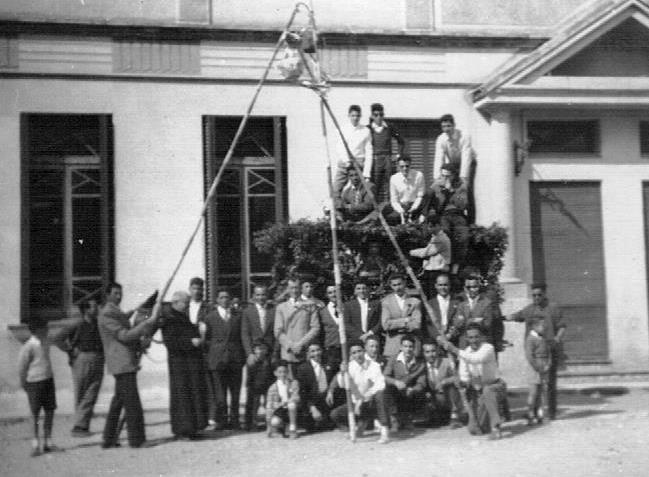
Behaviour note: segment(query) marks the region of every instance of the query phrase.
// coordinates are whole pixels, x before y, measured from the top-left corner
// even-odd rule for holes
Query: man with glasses
[[[371,173],[373,158],[372,140],[370,131],[367,127],[360,124],[361,112],[360,106],[356,105],[351,105],[348,110],[349,125],[343,127],[342,132],[350,152],[353,157],[363,172],[363,177],[368,181]],[[347,183],[349,166],[353,164],[344,143],[341,140],[338,144],[338,161],[334,184],[336,195],[339,196]]]
[[[391,124],[386,122],[384,118],[384,108],[382,104],[374,102],[371,106],[371,117],[368,126],[371,134],[374,157],[372,172],[372,181],[376,187],[377,201],[384,201],[387,197],[390,178],[393,172],[394,166],[394,162],[403,155],[405,143],[398,131]],[[398,152],[394,161],[392,158],[392,139],[396,140],[398,144]]]
[[[390,204],[383,210],[387,221],[393,225],[401,223],[408,223],[417,220],[423,211],[425,186],[423,174],[419,171],[411,169],[411,159],[407,156],[402,156],[397,162],[398,172],[390,177]]]
[[[543,317],[545,324],[545,328],[543,337],[549,345],[551,365],[548,374],[548,383],[547,387],[548,399],[548,418],[552,420],[556,417],[557,403],[556,389],[557,381],[557,370],[559,362],[563,355],[563,337],[566,327],[560,308],[555,304],[549,301],[546,293],[547,287],[545,283],[535,283],[531,285],[533,303],[507,317],[507,321],[525,322],[526,326],[525,334],[526,338],[531,329],[534,318],[538,316]]]

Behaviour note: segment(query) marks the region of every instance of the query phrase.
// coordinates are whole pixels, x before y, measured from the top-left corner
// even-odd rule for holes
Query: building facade
[[[322,44],[321,65],[331,78],[330,102],[342,122],[351,103],[363,106],[365,121],[371,103],[380,101],[405,138],[415,165],[430,181],[440,115],[452,112],[460,129],[470,134],[477,153],[476,195],[478,224],[498,222],[509,230],[510,244],[502,277],[508,311],[527,303],[527,288],[532,281],[547,280],[551,297],[563,306],[568,325],[569,372],[644,372],[649,370],[648,270],[649,130],[649,3],[639,0],[565,0],[505,2],[497,0],[357,0],[343,2],[313,1]],[[97,295],[112,278],[124,285],[126,309],[136,305],[168,278],[197,220],[208,185],[214,177],[294,5],[292,1],[170,0],[137,2],[15,1],[0,4],[0,152],[3,168],[0,184],[0,283],[4,292],[0,302],[1,381],[4,392],[17,389],[13,358],[19,345],[10,330],[37,313],[53,318],[72,314],[79,299]],[[269,279],[270,261],[251,246],[252,234],[269,222],[320,217],[327,200],[326,158],[318,98],[310,90],[285,81],[273,68],[199,236],[171,289],[187,289],[189,277],[205,275],[211,288],[225,284],[245,295],[252,285]],[[516,360],[505,354],[503,367],[515,376]],[[520,346],[520,326],[511,325],[507,334]]]

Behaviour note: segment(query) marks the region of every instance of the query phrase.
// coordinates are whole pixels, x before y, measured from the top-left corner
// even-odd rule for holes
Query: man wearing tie
[[[206,333],[208,369],[214,392],[214,399],[210,406],[210,419],[215,421],[214,429],[220,429],[225,426],[234,429],[239,428],[239,399],[241,384],[242,367],[244,362],[244,352],[241,340],[241,316],[231,308],[231,298],[228,290],[222,289],[217,291],[216,300],[217,306],[205,318],[207,328]],[[230,391],[230,411],[228,420],[227,392]]]
[[[268,295],[266,286],[255,286],[253,290],[252,302],[243,310],[241,320],[241,338],[248,364],[253,364],[255,359],[253,344],[256,340],[261,340],[267,345],[269,353],[272,354],[275,347],[274,327],[275,307],[268,302]]]
[[[418,298],[407,296],[405,278],[401,275],[395,274],[390,278],[389,283],[393,293],[384,298],[381,303],[381,324],[386,334],[386,338],[384,350],[384,355],[389,358],[394,357],[400,352],[402,337],[407,333],[411,335],[414,341],[415,354],[418,354],[420,345],[421,313],[421,303]]]
[[[311,343],[308,347],[307,354],[307,361],[301,364],[297,369],[297,378],[300,388],[300,393],[301,415],[306,429],[310,431],[327,429],[331,427],[331,423],[329,419],[331,408],[326,401],[327,392],[331,378],[335,375],[335,371],[326,369],[322,360],[322,348],[319,343]]]
[[[189,287],[190,302],[189,303],[189,314],[190,322],[195,326],[197,326],[198,322],[204,322],[205,317],[209,311],[210,307],[203,299],[204,297],[204,282],[202,278],[198,277],[195,277],[190,280]]]
[[[337,309],[336,298],[336,290],[334,285],[329,285],[326,289],[328,304],[319,310],[319,314],[324,346],[324,359],[326,368],[334,373],[338,371],[342,359],[341,355],[340,326],[340,314]],[[345,320],[346,336],[349,337],[351,329],[348,316],[344,313]]]
[[[374,300],[369,300],[369,287],[364,281],[358,280],[354,283],[354,298],[345,303],[344,308],[344,316],[349,320],[350,326],[349,335],[352,340],[360,339],[364,341],[370,336],[380,336],[381,332],[380,305],[378,301]]]
[[[441,274],[436,278],[435,287],[437,294],[429,302],[433,312],[433,317],[427,317],[425,323],[425,333],[428,338],[434,338],[440,334],[444,334],[447,340],[451,340],[456,346],[462,333],[461,324],[458,319],[459,302],[451,297],[450,292],[450,277],[446,274]]]
[[[459,308],[457,312],[458,322],[461,323],[461,330],[456,330],[461,333],[460,342],[460,348],[466,347],[465,334],[464,332],[467,326],[472,323],[478,323],[481,327],[484,339],[487,343],[492,344],[497,352],[502,350],[502,343],[504,332],[503,319],[498,305],[484,293],[480,292],[481,286],[481,277],[477,275],[470,275],[465,278],[465,290],[463,296],[463,301],[459,304]]]

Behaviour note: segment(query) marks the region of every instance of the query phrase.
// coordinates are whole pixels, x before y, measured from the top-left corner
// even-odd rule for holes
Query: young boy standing
[[[265,396],[270,386],[274,382],[273,373],[269,356],[268,344],[261,339],[253,341],[253,353],[255,360],[252,364],[247,364],[247,396],[246,403],[245,424],[246,430],[252,431],[256,430],[256,422],[257,412],[259,408],[261,397]]]
[[[544,316],[534,316],[531,322],[531,329],[525,340],[525,350],[526,358],[530,366],[528,375],[529,393],[527,402],[528,406],[528,411],[527,424],[532,425],[536,423],[541,423],[543,418],[543,395],[546,391],[548,376],[551,364],[551,358],[549,346],[544,336],[545,326]]]
[[[34,318],[29,324],[30,337],[20,349],[18,362],[20,382],[27,395],[33,420],[34,437],[32,441],[32,457],[37,456],[42,453],[57,450],[51,443],[51,438],[54,414],[56,406],[55,386],[49,352],[50,346],[48,339],[48,326],[46,321]],[[44,421],[42,447],[39,432],[39,419],[41,407],[44,411],[45,415]]]
[[[288,364],[285,360],[281,360],[276,364],[274,372],[276,380],[270,387],[267,394],[266,405],[267,436],[272,438],[273,432],[283,432],[287,422],[289,423],[289,437],[293,439],[297,437],[297,407],[299,400],[299,383],[295,380],[288,379]]]

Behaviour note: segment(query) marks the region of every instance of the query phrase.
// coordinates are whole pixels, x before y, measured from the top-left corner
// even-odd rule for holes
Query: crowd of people
[[[425,307],[420,298],[408,292],[406,277],[397,272],[388,277],[389,293],[379,297],[370,294],[371,264],[382,270],[380,252],[371,246],[364,267],[358,270],[351,297],[338,310],[334,283],[326,287],[324,302],[314,296],[314,278],[289,277],[282,293],[271,300],[265,286],[255,286],[249,302],[231,296],[228,288],[214,290],[212,304],[204,300],[204,281],[198,277],[191,279],[188,291],[176,291],[157,317],[151,310],[156,300],[155,294],[135,311],[121,310],[122,287],[116,283],[109,284],[101,308],[95,299],[80,304],[81,318],[54,339],[69,351],[75,387],[74,437],[87,437],[105,366],[116,382],[103,433],[103,448],[119,447],[119,434],[125,421],[130,447],[146,446],[144,419],[136,381],[140,358],[157,329],[167,350],[171,431],[179,439],[195,439],[208,430],[235,429],[258,430],[260,409],[264,409],[263,425],[269,437],[279,434],[296,439],[299,429],[314,432],[348,426],[346,397],[348,393],[357,424],[352,433],[377,432],[381,443],[388,443],[392,434],[412,431],[415,420],[434,426],[467,427],[471,434],[488,434],[494,439],[501,438],[501,424],[510,418],[506,387],[498,369],[498,353],[503,350],[504,319],[526,323],[526,357],[529,364],[528,424],[532,425],[556,415],[556,373],[565,326],[559,308],[547,300],[545,284],[532,284],[533,304],[506,318],[502,316],[497,300],[485,293],[481,276],[471,272],[467,259],[468,226],[472,221],[472,174],[475,158],[468,136],[457,130],[451,114],[439,119],[443,132],[436,142],[435,181],[427,191],[422,173],[411,169],[403,138],[384,118],[384,107],[377,103],[372,105],[370,125],[360,125],[361,108],[353,104],[349,109],[349,126],[343,131],[350,151],[341,147],[335,187],[339,220],[361,223],[377,219],[376,213],[383,213],[389,223],[428,222],[432,233],[427,246],[408,251],[413,260],[420,261],[423,290],[430,301]],[[34,421],[33,456],[51,450],[52,423],[56,400],[49,350],[47,323],[34,318],[29,324],[31,335],[19,355],[20,380],[27,394]],[[240,390],[246,389],[245,416],[239,416]],[[461,280],[462,293],[452,294],[452,280]],[[43,439],[39,433],[40,409],[45,411]],[[395,139],[400,150],[393,156],[391,140]],[[383,205],[376,211],[372,196]],[[351,163],[350,152],[363,174]]]

